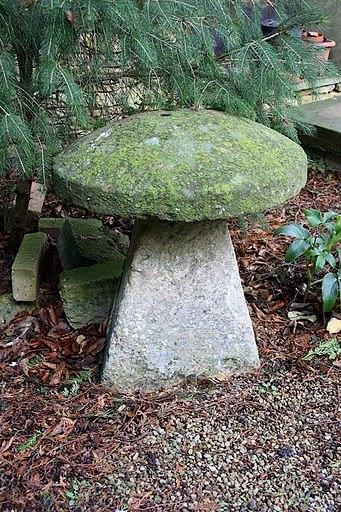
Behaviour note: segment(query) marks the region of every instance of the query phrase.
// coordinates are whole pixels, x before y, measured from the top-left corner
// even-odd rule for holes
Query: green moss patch
[[[54,175],[55,190],[62,199],[102,214],[114,214],[127,218],[145,218],[151,216],[174,221],[194,221],[206,219],[223,219],[261,211],[282,203],[287,199],[297,194],[306,181],[307,158],[303,150],[296,144],[282,135],[255,122],[214,111],[181,109],[165,115],[161,111],[138,114],[96,131],[80,140],[58,156],[55,162]]]

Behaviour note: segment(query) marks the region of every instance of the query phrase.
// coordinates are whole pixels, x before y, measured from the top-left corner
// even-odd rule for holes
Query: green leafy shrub
[[[321,272],[326,273],[321,281],[322,283],[321,291],[324,311],[330,312],[338,301],[341,306],[341,215],[335,212],[331,211],[323,213],[317,210],[305,210],[304,213],[307,221],[308,229],[302,225],[297,223],[288,224],[277,229],[276,234],[292,237],[294,240],[286,251],[285,260],[287,263],[291,263],[301,258],[305,261],[307,281],[307,285],[305,293],[305,300],[306,300],[312,285],[313,276]]]

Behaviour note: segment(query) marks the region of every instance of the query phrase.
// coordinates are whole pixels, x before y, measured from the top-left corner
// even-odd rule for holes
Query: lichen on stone
[[[76,142],[56,158],[54,169],[54,183],[57,194],[63,199],[101,214],[113,214],[126,218],[142,218],[155,217],[166,220],[187,222],[208,219],[225,219],[261,211],[282,203],[299,192],[306,182],[307,158],[303,150],[296,144],[282,135],[255,122],[214,111],[181,109],[164,116],[160,111],[138,114],[98,130]]]

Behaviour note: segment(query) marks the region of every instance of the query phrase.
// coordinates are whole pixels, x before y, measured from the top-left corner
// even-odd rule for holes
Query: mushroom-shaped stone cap
[[[157,111],[137,114],[98,130],[79,140],[56,158],[54,170],[55,189],[60,198],[100,214],[116,215],[126,218],[142,218],[153,217],[173,221],[198,221],[208,219],[225,219],[268,209],[297,194],[306,181],[307,159],[303,150],[296,144],[282,135],[264,126],[246,119],[234,117],[217,111],[182,109],[170,112]]]

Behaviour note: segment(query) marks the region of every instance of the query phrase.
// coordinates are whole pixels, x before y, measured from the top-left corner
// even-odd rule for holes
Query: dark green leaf
[[[316,210],[309,210],[307,209],[303,211],[307,219],[309,224],[314,227],[316,227],[320,225],[322,221],[322,216],[320,211]]]
[[[322,254],[317,257],[315,264],[315,269],[317,272],[321,270],[322,270],[325,265],[326,261],[326,259],[325,255]]]
[[[323,215],[323,222],[325,223],[329,221],[330,220],[335,219],[333,218],[337,217],[337,213],[332,211],[328,211],[330,212],[325,212]]]
[[[326,222],[325,224],[324,222],[324,227],[327,229],[330,234],[333,234],[336,230],[336,224],[332,222]]]
[[[305,239],[310,236],[310,235],[309,231],[304,228],[299,224],[289,224],[276,229],[275,232],[276,234],[281,235],[289,236],[300,239]]]
[[[295,240],[290,246],[287,251],[285,256],[285,260],[288,264],[292,262],[301,256],[306,252],[309,247],[309,244],[304,240]]]
[[[335,267],[336,266],[336,262],[335,258],[332,253],[327,253],[325,256],[327,262],[333,267]]]
[[[336,231],[337,233],[341,232],[341,216],[338,216],[336,222]]]
[[[329,273],[324,276],[322,283],[322,295],[324,311],[329,312],[332,310],[336,302],[338,294],[338,281],[336,275],[332,273]]]
[[[322,251],[320,250],[322,249],[316,248],[315,249],[309,250],[309,254],[310,256],[314,256],[316,257],[320,256]]]

